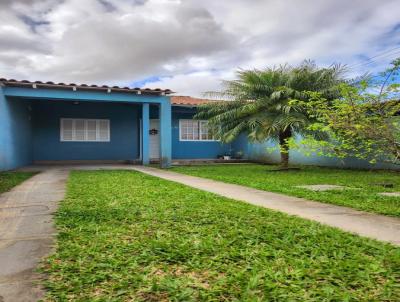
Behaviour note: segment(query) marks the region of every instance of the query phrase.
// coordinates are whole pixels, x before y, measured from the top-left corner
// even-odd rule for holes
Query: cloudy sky
[[[400,0],[204,0],[0,0],[0,77],[20,79],[97,84],[112,84],[132,86],[170,88],[182,95],[201,96],[203,91],[218,90],[221,79],[231,79],[238,68],[261,68],[285,63],[296,64],[305,59],[312,59],[321,65],[328,65],[334,62],[347,63],[351,74],[376,71],[400,54]]]

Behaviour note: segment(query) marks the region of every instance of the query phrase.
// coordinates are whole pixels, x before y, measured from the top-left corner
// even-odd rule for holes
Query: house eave
[[[3,92],[6,97],[22,98],[27,99],[36,99],[56,101],[62,100],[65,101],[76,101],[109,102],[138,103],[151,103],[160,104],[165,102],[169,102],[169,96],[140,94],[125,92],[111,93],[107,93],[107,91],[92,90],[52,89],[42,88],[14,87],[6,86],[2,88]]]

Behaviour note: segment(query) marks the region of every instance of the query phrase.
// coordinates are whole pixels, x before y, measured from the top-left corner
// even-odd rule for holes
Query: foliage
[[[230,142],[243,133],[247,134],[249,139],[255,141],[263,141],[267,139],[273,139],[279,142],[281,150],[282,164],[288,166],[288,149],[287,140],[297,134],[305,134],[310,135],[317,139],[321,139],[321,132],[307,130],[312,120],[303,106],[296,105],[292,100],[307,102],[311,96],[306,92],[313,91],[328,99],[337,98],[338,92],[335,86],[342,81],[343,68],[337,64],[327,68],[318,68],[312,61],[306,61],[297,67],[286,65],[275,68],[268,68],[264,70],[246,70],[237,72],[238,79],[224,82],[224,91],[208,93],[210,96],[230,100],[229,102],[213,102],[199,107],[196,119],[208,119],[210,127],[216,138],[224,142]]]
[[[10,189],[24,181],[34,175],[36,173],[28,172],[0,172],[0,193],[2,193],[10,190]]]
[[[298,301],[398,301],[400,297],[399,279],[400,255],[398,248],[337,230],[323,225],[244,203],[231,200],[175,183],[129,171],[73,171],[69,180],[66,200],[62,202],[56,219],[59,232],[56,252],[47,261],[43,269],[49,276],[46,285],[48,292],[47,301]]]
[[[329,139],[320,141],[309,135],[300,140],[291,140],[290,146],[301,150],[305,153],[322,155],[341,158],[352,157],[369,160],[372,164],[383,160],[400,165],[400,105],[398,80],[400,64],[400,58],[392,62],[392,67],[380,74],[379,81],[373,81],[373,78],[368,78],[354,85],[346,84],[338,85],[342,97],[332,101],[328,100],[318,92],[310,92],[310,101],[306,102],[300,101],[294,101],[295,105],[302,106],[311,116],[315,117],[314,122],[308,125],[308,130],[324,132]]]
[[[245,165],[211,165],[207,166],[175,167],[172,170],[187,174],[247,186],[258,189],[281,193],[327,203],[350,207],[365,211],[400,217],[400,197],[393,197],[378,195],[379,192],[396,192],[400,191],[400,181],[399,172],[381,171],[369,171],[342,169],[311,167],[304,166],[298,171],[291,171],[290,173],[272,172],[277,167],[270,165],[247,164]],[[341,185],[350,188],[345,190],[333,190],[316,192],[302,188],[296,187],[303,185],[313,185],[316,184],[322,184]],[[389,183],[394,184],[394,188],[385,188],[376,184]]]

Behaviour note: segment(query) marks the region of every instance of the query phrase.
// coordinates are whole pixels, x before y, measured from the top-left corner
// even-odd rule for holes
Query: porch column
[[[160,168],[167,168],[171,166],[171,156],[172,150],[171,145],[172,141],[171,112],[171,106],[169,98],[165,98],[160,105],[160,112],[159,117],[160,115]]]
[[[143,103],[142,106],[142,164],[144,165],[148,165],[149,163],[149,121],[149,103]]]

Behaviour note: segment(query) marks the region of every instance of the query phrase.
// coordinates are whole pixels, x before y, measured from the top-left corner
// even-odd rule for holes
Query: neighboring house
[[[168,167],[173,159],[216,159],[217,156],[240,151],[240,140],[231,144],[223,144],[213,139],[207,129],[207,122],[193,120],[196,106],[207,101],[189,97],[170,96],[172,90],[130,88],[126,87],[67,84],[62,83],[21,81],[0,79],[0,170],[7,170],[35,163],[80,161],[107,162],[126,161],[147,164],[152,160],[159,160],[162,167]]]

